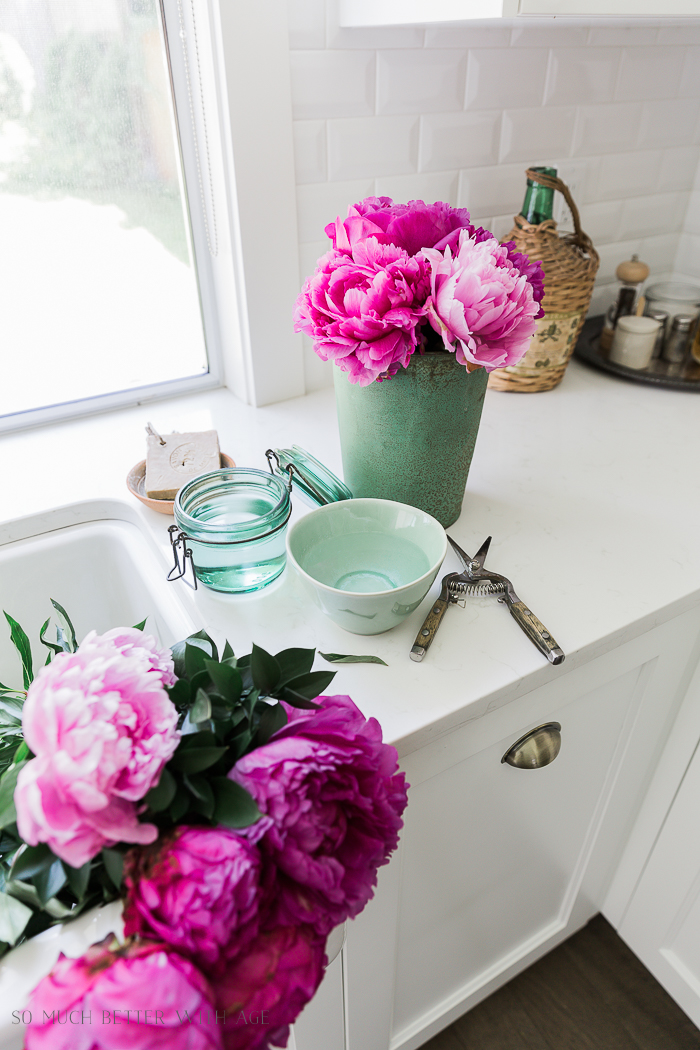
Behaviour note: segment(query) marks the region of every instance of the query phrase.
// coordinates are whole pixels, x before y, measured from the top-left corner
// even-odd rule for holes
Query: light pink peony
[[[307,279],[296,303],[294,318],[296,331],[303,331],[312,337],[317,354],[324,360],[331,360],[349,376],[350,381],[363,386],[407,363],[417,344],[416,328],[425,318],[424,304],[430,290],[426,265],[421,258],[412,258],[403,250],[392,244],[382,244],[374,237],[355,243],[350,253],[331,251],[322,257],[314,274]]]
[[[170,649],[160,647],[156,638],[132,627],[119,627],[100,635],[94,631],[90,632],[79,645],[82,653],[94,647],[99,649],[104,642],[111,642],[124,655],[140,655],[148,661],[152,670],[159,673],[163,686],[171,686],[175,684],[174,663]]]
[[[25,1050],[222,1050],[223,1018],[217,1024],[213,993],[206,980],[191,962],[172,952],[165,945],[153,943],[130,944],[110,950],[108,939],[91,947],[82,958],[74,960],[61,955],[53,970],[35,989],[28,1005],[32,1018],[25,1035]]]
[[[317,697],[320,709],[311,712],[288,708],[289,722],[268,743],[242,757],[228,774],[253,795],[263,816],[256,824],[240,832],[258,844],[263,856],[277,866],[276,884],[273,894],[273,921],[283,925],[309,923],[324,937],[336,925],[358,914],[372,896],[378,870],[396,847],[407,797],[404,773],[397,772],[397,750],[382,743],[381,729],[376,719],[366,719],[348,696]]]
[[[239,953],[258,931],[258,920],[260,859],[258,851],[234,831],[223,828],[193,827],[179,827],[173,834],[164,836],[151,847],[132,850],[127,856],[125,867],[126,900],[124,910],[125,934],[152,937],[165,942],[206,971]]]
[[[279,927],[262,932],[241,957],[231,965],[217,985],[217,1009],[227,1015],[223,1035],[224,1050],[262,1050],[270,1045],[286,1047],[289,1034],[289,1026],[313,996],[322,978],[325,959],[325,938],[319,937],[309,926]]]
[[[536,319],[540,314],[540,307],[535,298],[531,281],[518,264],[509,258],[509,249],[490,239],[479,241],[462,230],[456,255],[447,247],[444,254],[434,249],[425,249],[423,253],[431,264],[431,297],[427,305],[428,318],[433,326],[442,336],[446,349],[456,352],[457,359],[461,364],[485,367],[487,371],[517,363],[525,355],[536,328]]]
[[[45,841],[57,856],[79,868],[103,848],[121,842],[150,843],[158,836],[155,825],[139,823],[136,803],[155,785],[178,744],[177,713],[162,684],[169,674],[166,657],[150,646],[139,646],[126,640],[129,632],[122,630],[103,637],[90,635],[74,654],[62,653],[41,670],[29,689],[23,712],[23,730],[28,745],[36,756],[20,771],[15,796],[18,828],[23,839],[32,846]]]

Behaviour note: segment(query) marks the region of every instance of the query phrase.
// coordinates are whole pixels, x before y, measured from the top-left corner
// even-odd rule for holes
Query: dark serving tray
[[[620,378],[652,385],[700,393],[700,365],[692,359],[681,366],[658,359],[653,360],[647,368],[638,370],[629,368],[609,360],[607,352],[600,348],[600,335],[603,325],[603,315],[589,319],[585,322],[574,351],[574,355],[589,366],[612,374]]]

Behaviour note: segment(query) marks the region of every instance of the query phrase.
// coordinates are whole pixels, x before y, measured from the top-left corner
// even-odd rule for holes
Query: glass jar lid
[[[681,303],[691,303],[695,305],[700,305],[700,286],[673,281],[656,283],[647,288],[645,295],[648,300],[664,300]]]
[[[290,480],[301,498],[310,506],[317,507],[330,503],[354,498],[352,492],[341,480],[311,454],[297,445],[293,445],[290,449],[268,449],[266,455],[272,473]]]

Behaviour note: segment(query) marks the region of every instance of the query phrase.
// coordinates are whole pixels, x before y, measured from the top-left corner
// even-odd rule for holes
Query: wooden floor
[[[628,948],[602,916],[597,916],[583,929],[424,1045],[420,1050],[700,1050],[700,1032]]]

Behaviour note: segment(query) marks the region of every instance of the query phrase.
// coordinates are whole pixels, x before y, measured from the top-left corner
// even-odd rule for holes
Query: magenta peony
[[[312,712],[288,708],[289,722],[268,743],[241,758],[228,775],[251,792],[264,816],[244,832],[277,867],[274,919],[282,926],[308,922],[324,937],[337,924],[357,915],[372,896],[379,866],[387,862],[391,851],[396,848],[407,798],[404,773],[397,773],[396,749],[382,743],[381,729],[376,719],[366,719],[348,696],[317,697],[321,709]]]
[[[348,374],[351,382],[366,385],[401,365],[405,367],[417,344],[416,326],[424,319],[424,304],[429,292],[427,269],[422,259],[413,259],[403,250],[391,244],[382,244],[374,237],[355,243],[350,254],[333,250],[322,257],[314,274],[307,279],[297,301],[294,314],[295,330],[305,332],[312,337],[317,354],[324,360],[331,360]]]
[[[29,689],[23,712],[23,730],[28,745],[36,756],[20,771],[15,795],[18,829],[28,844],[47,843],[56,855],[74,867],[81,867],[104,847],[121,842],[151,843],[158,836],[156,826],[139,822],[136,803],[155,785],[178,744],[177,713],[162,684],[171,674],[166,656],[147,644],[140,646],[132,642],[130,632],[123,629],[102,637],[91,634],[74,654],[61,653],[39,673]]]
[[[223,828],[183,827],[162,837],[155,846],[132,850],[127,856],[125,867],[125,883],[127,890],[124,912],[125,935],[135,934],[162,940],[193,960],[196,965],[208,971],[222,960],[238,953],[257,934],[260,862],[259,851],[234,831]]]
[[[110,950],[108,937],[104,942],[92,946],[81,958],[74,960],[61,955],[53,970],[35,989],[28,1005],[32,1018],[25,1035],[25,1050],[221,1050],[224,1027],[221,1014],[217,1020],[213,992],[203,976],[190,961],[155,943],[130,944]]]
[[[428,248],[423,252],[431,266],[431,298],[426,306],[431,325],[442,335],[446,349],[456,351],[457,361],[468,366],[484,366],[487,371],[517,363],[527,351],[540,312],[531,281],[509,257],[509,249],[494,240],[478,241],[464,230],[460,235],[457,253],[453,256],[449,246],[444,253]]]
[[[229,967],[217,986],[217,1009],[227,1015],[223,1035],[224,1050],[262,1050],[270,1045],[286,1046],[289,1035],[289,1026],[313,996],[323,976],[325,940],[308,927],[278,927],[262,932],[242,956]]]
[[[337,250],[352,253],[356,244],[364,241],[369,237],[375,237],[380,243],[393,244],[407,252],[409,256],[415,256],[424,248],[437,248],[441,250],[448,246],[456,246],[460,230],[466,228],[474,232],[467,209],[457,209],[444,202],[439,202],[429,205],[421,201],[412,201],[407,204],[396,204],[388,197],[369,197],[350,207],[346,220],[339,219],[325,227],[325,231]],[[490,238],[494,235],[483,231],[479,231]]]

